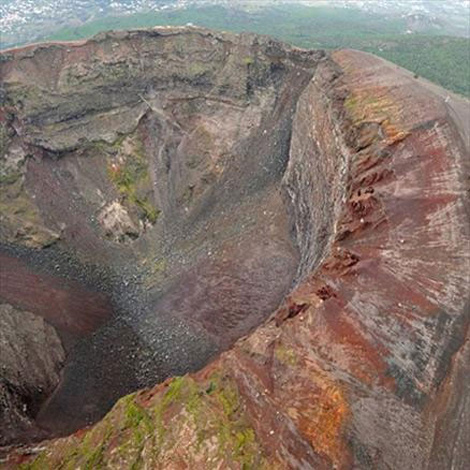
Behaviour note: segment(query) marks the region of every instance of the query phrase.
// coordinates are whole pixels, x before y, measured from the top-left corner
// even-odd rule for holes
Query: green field
[[[190,22],[196,25],[210,28],[237,32],[248,31],[270,35],[300,47],[333,49],[340,48],[353,48],[374,53],[410,70],[454,92],[470,97],[470,39],[435,35],[405,35],[406,25],[402,18],[392,20],[358,10],[348,10],[325,7],[290,6],[263,9],[252,13],[219,7],[191,8],[176,11],[143,13],[122,17],[107,17],[72,28],[64,28],[44,39],[55,40],[73,40],[86,38],[104,30],[149,27],[160,25],[184,25]]]

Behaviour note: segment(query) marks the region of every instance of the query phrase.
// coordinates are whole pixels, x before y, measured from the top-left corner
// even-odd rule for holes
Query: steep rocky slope
[[[268,39],[212,33],[205,30],[161,29],[152,31],[105,34],[83,44],[57,44],[4,52],[2,56],[2,115],[0,297],[5,304],[41,316],[56,329],[66,351],[66,362],[56,391],[44,401],[45,394],[35,397],[20,395],[15,402],[42,401],[42,405],[20,420],[34,423],[25,437],[23,427],[2,426],[0,443],[16,442],[45,432],[68,433],[100,418],[123,395],[175,375],[201,368],[211,357],[259,324],[278,306],[294,279],[298,257],[281,182],[288,157],[292,120],[298,97],[310,80],[324,53],[294,50]],[[24,415],[24,407],[11,404],[13,414]]]
[[[272,314],[268,320],[198,372],[122,398],[99,424],[63,438],[11,451],[3,464],[13,467],[21,461],[35,468],[437,468],[467,468],[470,462],[469,395],[469,232],[468,183],[470,110],[468,103],[375,57],[353,51],[338,51],[331,56],[292,49],[264,38],[215,34],[205,30],[166,30],[108,34],[83,44],[42,46],[3,54],[2,76],[4,83],[3,205],[2,300],[44,318],[57,332],[68,358],[59,387],[31,419],[31,435],[67,432],[95,419],[127,391],[198,368]],[[64,357],[46,345],[43,349],[58,366]]]

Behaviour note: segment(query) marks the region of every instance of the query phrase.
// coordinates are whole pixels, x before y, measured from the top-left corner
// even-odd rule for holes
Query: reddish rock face
[[[53,469],[62,465],[82,466],[97,463],[114,468],[143,464],[151,468],[415,468],[419,469],[466,468],[470,465],[469,440],[469,302],[470,286],[468,180],[470,103],[378,58],[354,51],[339,51],[316,62],[294,96],[280,92],[269,123],[282,119],[282,109],[295,107],[288,142],[288,160],[276,184],[286,194],[298,253],[288,258],[282,246],[288,242],[284,211],[273,211],[281,202],[269,191],[245,206],[255,220],[263,221],[259,206],[273,215],[268,224],[254,225],[240,250],[237,237],[224,239],[219,257],[199,258],[194,268],[184,271],[165,296],[152,301],[186,318],[194,305],[194,323],[214,337],[232,341],[244,333],[237,318],[254,326],[260,317],[245,314],[261,298],[265,311],[270,305],[265,295],[275,284],[285,266],[297,264],[294,287],[270,319],[196,374],[171,380],[121,400],[105,418],[91,429],[48,443],[36,463]],[[237,175],[250,175],[236,166],[226,170],[231,177],[224,187],[236,191]],[[283,132],[258,123],[260,132],[254,141]],[[246,271],[260,288],[238,298],[247,281]],[[163,132],[152,116],[144,118],[146,132]],[[24,457],[14,452],[9,458],[10,465]],[[161,192],[161,207],[173,207]],[[213,298],[225,298],[227,302],[212,307]],[[192,213],[202,214],[210,208],[202,205]],[[188,154],[184,145],[173,155]],[[283,48],[272,45],[278,58]],[[90,456],[91,442],[99,452]],[[155,139],[147,149],[156,149]],[[211,320],[220,312],[219,321]]]

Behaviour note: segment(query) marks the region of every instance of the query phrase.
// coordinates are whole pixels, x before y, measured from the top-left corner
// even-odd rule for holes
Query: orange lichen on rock
[[[368,123],[374,123],[379,124],[385,136],[387,144],[391,145],[404,139],[410,132],[404,127],[404,123],[402,119],[403,110],[400,105],[389,93],[388,88],[382,87],[376,88],[369,88],[352,92],[346,101],[345,105],[351,116],[354,123],[358,126]]]
[[[303,435],[308,439],[315,451],[328,457],[337,468],[341,468],[347,459],[348,453],[343,433],[350,412],[348,403],[344,392],[339,385],[324,376],[316,374],[312,377],[310,383],[306,382],[305,373],[302,379],[303,385],[309,392],[303,396],[297,392],[291,401],[287,400],[284,405],[288,414]]]

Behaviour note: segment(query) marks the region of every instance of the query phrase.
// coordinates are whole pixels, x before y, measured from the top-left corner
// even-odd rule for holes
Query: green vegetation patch
[[[47,468],[60,468],[66,470],[73,470],[80,468],[87,470],[94,470],[100,468],[104,465],[105,457],[105,452],[113,432],[113,428],[109,419],[106,418],[85,434],[83,438],[71,437],[68,441],[68,445],[62,447],[60,443],[54,446],[53,462],[51,459],[50,454],[45,452],[39,455],[34,461],[18,466],[22,470],[43,470]],[[60,463],[56,460],[60,459]]]
[[[276,347],[275,352],[275,356],[278,361],[285,365],[290,366],[295,366],[297,363],[297,356],[294,350],[286,347],[281,344]]]
[[[134,137],[131,144],[132,150],[123,151],[125,138],[120,138],[113,144],[111,150],[107,144],[99,143],[97,148],[103,152],[103,145],[106,151],[114,156],[108,159],[108,174],[110,179],[118,191],[123,197],[126,203],[137,210],[141,219],[153,224],[157,221],[160,212],[154,205],[151,200],[153,194],[151,180],[148,167],[148,163],[142,143]]]
[[[199,457],[201,461],[212,462],[214,468],[235,463],[241,468],[262,468],[265,464],[262,450],[257,440],[255,431],[250,427],[244,406],[235,383],[230,378],[214,373],[208,380],[200,383],[189,377],[178,377],[171,380],[167,386],[152,396],[147,392],[133,394],[121,399],[103,421],[99,423],[80,438],[75,436],[54,443],[48,451],[38,456],[35,461],[22,467],[29,470],[47,468],[82,469],[109,468],[154,468],[166,459]],[[184,448],[180,447],[184,438]]]
[[[154,410],[157,416],[168,424],[165,438],[166,444],[176,441],[176,436],[181,428],[189,425],[194,432],[195,440],[187,445],[192,446],[194,454],[211,452],[204,446],[209,442],[217,443],[216,457],[219,461],[236,462],[243,468],[253,468],[262,463],[262,451],[257,441],[255,432],[249,425],[238,390],[234,382],[230,379],[214,373],[207,382],[200,384],[188,377],[176,378],[170,384],[166,392]],[[168,435],[173,434],[173,439]]]

